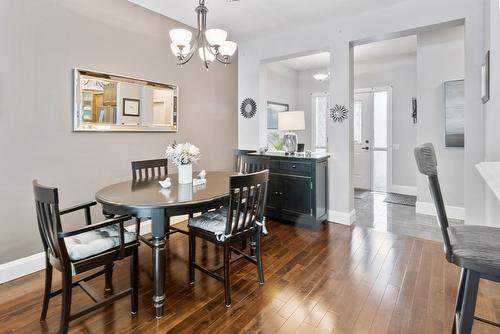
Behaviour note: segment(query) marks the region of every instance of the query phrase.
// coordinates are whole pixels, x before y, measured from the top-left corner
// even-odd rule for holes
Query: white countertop
[[[476,167],[488,186],[489,186],[498,199],[500,200],[500,162],[482,162],[478,164],[477,163]]]

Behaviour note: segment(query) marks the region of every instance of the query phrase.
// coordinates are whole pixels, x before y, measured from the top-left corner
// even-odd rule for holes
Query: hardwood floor
[[[79,333],[323,333],[450,333],[459,271],[445,261],[441,243],[381,232],[367,228],[329,224],[319,231],[313,231],[275,222],[268,222],[270,234],[263,241],[266,284],[259,288],[255,266],[245,262],[238,262],[232,268],[233,303],[231,308],[225,309],[222,284],[197,271],[195,285],[188,285],[188,244],[186,236],[175,234],[168,241],[167,262],[167,303],[164,317],[157,321],[154,317],[152,305],[151,250],[141,245],[140,306],[137,316],[130,315],[130,298],[125,298],[108,307],[70,324],[70,332]],[[42,300],[43,273],[39,272],[0,286],[0,333],[55,333],[59,327],[60,297],[51,299],[46,323],[38,322]],[[476,315],[500,322],[500,285],[481,281]],[[216,250],[213,245],[199,241],[198,255],[205,254],[199,261],[205,265],[217,265],[222,259],[222,250]],[[127,287],[129,280],[128,260],[116,265],[114,277],[115,290]],[[82,291],[74,288],[73,311],[91,302]],[[473,333],[499,333],[500,329],[475,321]],[[98,279],[93,286],[103,292],[104,280]],[[55,285],[59,286],[59,275],[55,275]]]

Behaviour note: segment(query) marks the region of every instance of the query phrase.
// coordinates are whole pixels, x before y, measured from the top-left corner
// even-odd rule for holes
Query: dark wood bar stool
[[[427,143],[415,148],[415,155],[419,171],[427,176],[432,197],[436,208],[438,221],[443,237],[445,254],[448,261],[462,268],[460,281],[456,304],[452,333],[466,334],[471,333],[473,321],[478,320],[500,328],[500,324],[474,316],[480,278],[493,281],[500,282],[500,229],[495,227],[471,225],[449,226],[438,178],[437,167],[437,161],[433,144]]]
[[[150,178],[165,178],[168,174],[168,159],[155,159],[153,160],[149,160],[135,161],[131,162],[132,173],[132,177],[133,181],[141,182],[141,180],[146,180]],[[187,232],[170,225],[170,215],[166,219],[166,234],[168,239],[170,234],[176,233],[178,232],[187,235]],[[153,247],[152,240],[139,235],[139,239],[152,249]],[[136,222],[137,228],[140,232],[140,226],[141,218],[135,218]]]
[[[228,308],[231,304],[230,281],[230,264],[240,259],[244,258],[257,265],[259,283],[263,285],[264,279],[262,257],[261,239],[263,210],[265,206],[265,196],[269,174],[268,170],[255,173],[230,177],[229,202],[229,207],[223,207],[216,210],[207,212],[198,217],[192,218],[188,222],[189,232],[189,275],[190,283],[194,283],[195,275],[194,270],[197,269],[224,283],[225,295],[225,303]],[[196,236],[222,247],[224,251],[223,265],[216,268],[209,269],[195,263],[196,243]],[[234,247],[232,245],[252,237],[256,242],[256,256],[250,256],[243,251]],[[232,252],[238,253],[237,257],[231,258]],[[216,273],[223,268],[223,275]]]
[[[138,246],[137,233],[127,231],[124,227],[124,223],[131,218],[127,216],[121,216],[98,223],[92,225],[90,208],[98,203],[90,202],[63,210],[59,210],[58,188],[45,187],[33,180],[33,185],[38,225],[46,257],[45,282],[44,296],[40,320],[45,321],[50,298],[62,294],[60,333],[67,333],[70,321],[74,320],[111,303],[124,296],[131,295],[131,313],[136,314],[138,307]],[[130,256],[132,257],[130,264],[131,287],[113,295],[112,275],[114,262]],[[83,289],[96,304],[71,315],[72,288],[77,286]],[[60,216],[84,209],[86,226],[72,231],[63,231]],[[103,298],[89,287],[86,282],[103,274],[105,275],[105,290],[107,297]],[[52,281],[53,267],[62,273],[62,288],[52,292]],[[105,268],[74,281],[72,277],[100,267]]]

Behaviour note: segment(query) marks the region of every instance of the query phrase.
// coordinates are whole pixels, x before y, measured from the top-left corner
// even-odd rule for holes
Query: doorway
[[[355,91],[353,110],[353,128],[354,160],[353,179],[355,188],[384,192],[390,191],[389,187],[392,183],[391,177],[392,173],[392,140],[391,136],[392,130],[391,126],[392,122],[392,87],[379,87],[377,88],[361,89]]]

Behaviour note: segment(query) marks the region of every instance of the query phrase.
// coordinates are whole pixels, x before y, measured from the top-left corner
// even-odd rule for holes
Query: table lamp
[[[305,126],[304,111],[290,111],[288,112],[284,112],[278,113],[278,129],[282,131],[287,131],[284,136],[284,140],[285,152],[286,155],[294,155],[297,150],[297,135],[291,131],[301,130],[305,130]]]

